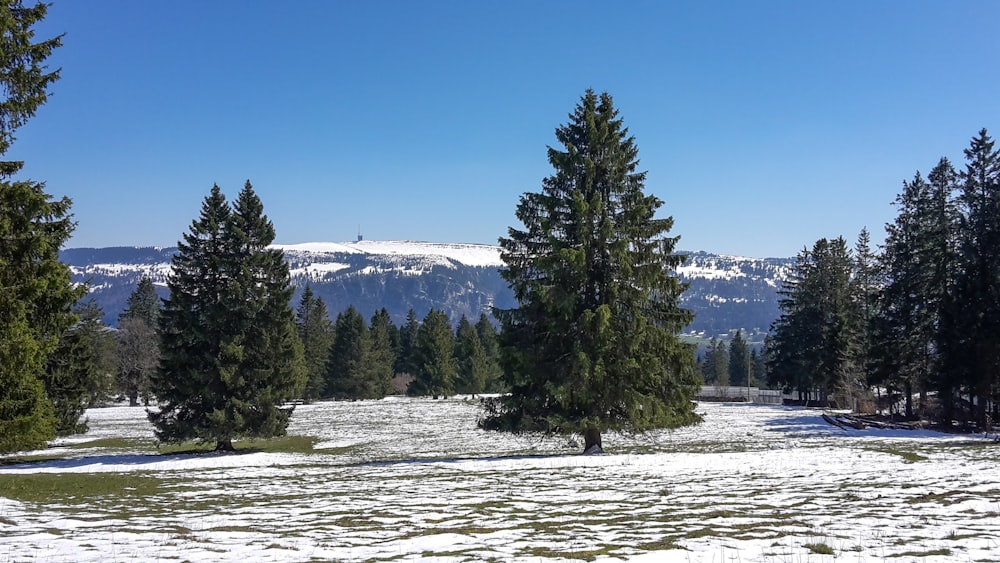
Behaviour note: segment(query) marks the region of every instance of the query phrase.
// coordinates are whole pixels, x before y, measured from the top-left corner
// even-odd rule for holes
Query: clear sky
[[[409,1],[56,1],[38,36],[65,33],[64,44],[49,61],[63,71],[50,100],[20,132],[9,157],[26,160],[25,176],[46,181],[50,195],[71,197],[78,228],[68,246],[173,245],[186,231],[214,182],[232,199],[250,178],[283,243],[354,240],[360,225],[367,239],[494,243],[516,221],[514,210],[522,192],[537,190],[550,172],[545,148],[587,87],[610,93],[637,142],[647,190],[665,201],[661,215],[673,215],[680,248],[752,256],[790,256],[822,237],[845,236],[852,244],[863,225],[880,241],[902,181],[932,168],[943,155],[962,165],[962,150],[982,126],[1000,135],[1000,1],[769,1],[765,2]]]

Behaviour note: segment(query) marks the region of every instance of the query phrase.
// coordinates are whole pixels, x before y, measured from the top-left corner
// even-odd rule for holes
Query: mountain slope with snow
[[[502,266],[499,247],[479,244],[436,243],[408,241],[363,241],[338,243],[320,242],[274,245],[285,253],[294,283],[300,290],[308,283],[316,294],[325,300],[332,316],[352,305],[368,317],[384,306],[397,324],[402,322],[411,308],[421,317],[432,307],[445,311],[455,322],[463,314],[473,319],[494,307],[507,308],[515,306],[512,294],[497,270]],[[766,330],[778,313],[776,293],[791,268],[792,259],[778,258],[758,259],[696,252],[688,254],[686,263],[677,270],[677,275],[690,286],[682,298],[683,305],[693,310],[697,316],[688,330],[713,335],[737,328]],[[66,249],[60,257],[71,266],[74,282],[89,282],[92,296],[105,311],[107,321],[113,324],[142,275],[150,277],[166,297],[165,285],[175,248],[114,247],[97,249]]]

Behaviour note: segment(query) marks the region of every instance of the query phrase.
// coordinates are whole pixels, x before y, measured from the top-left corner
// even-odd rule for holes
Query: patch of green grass
[[[73,504],[84,503],[96,497],[146,496],[155,494],[163,483],[162,479],[133,472],[123,473],[104,473],[97,475],[86,473],[67,473],[61,474],[43,473],[8,475],[0,475],[0,496],[23,502],[40,503],[50,503],[57,502]]]
[[[529,555],[543,559],[555,558],[570,559],[579,559],[587,561],[592,561],[596,560],[598,556],[605,556],[618,547],[609,546],[597,549],[573,551],[567,550],[557,550],[545,547],[530,547],[525,550]]]
[[[313,446],[318,440],[310,436],[284,436],[267,439],[251,439],[234,441],[235,453],[313,453],[317,451],[328,452],[333,450],[314,450]],[[161,455],[194,454],[209,453],[215,451],[215,444],[210,442],[201,442],[191,441],[176,443],[166,443],[158,445],[158,450]]]
[[[642,543],[636,546],[637,549],[644,551],[655,551],[664,550],[679,549],[673,538],[667,538],[665,537],[658,540]]]
[[[827,555],[834,555],[834,551],[832,547],[824,543],[809,543],[802,546],[807,549],[811,552],[816,554]]]
[[[138,449],[151,451],[155,449],[155,441],[151,439],[123,438],[101,438],[93,440],[65,445],[66,448],[75,450],[96,448],[116,450],[131,450]]]
[[[937,493],[928,493],[908,499],[905,502],[909,504],[914,504],[934,502],[945,506],[962,502],[963,498],[953,498],[956,497],[965,497],[966,492],[954,490]]]

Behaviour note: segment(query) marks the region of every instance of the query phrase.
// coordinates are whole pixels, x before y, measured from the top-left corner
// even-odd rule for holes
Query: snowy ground
[[[515,437],[475,430],[478,402],[392,399],[374,402],[324,403],[297,408],[289,433],[317,437],[314,453],[252,453],[221,455],[156,455],[147,445],[152,435],[141,408],[121,407],[89,411],[90,433],[44,453],[66,452],[62,460],[0,465],[0,561],[413,561],[541,561],[602,560],[708,562],[941,561],[1000,561],[1000,446],[981,438],[906,431],[846,431],[824,424],[819,411],[767,406],[700,404],[705,421],[696,427],[631,436],[604,435],[610,455],[581,457],[563,438]],[[81,494],[52,482],[82,477],[110,483]],[[14,489],[31,479],[53,491],[39,502]],[[87,440],[125,437],[117,445],[87,448]]]

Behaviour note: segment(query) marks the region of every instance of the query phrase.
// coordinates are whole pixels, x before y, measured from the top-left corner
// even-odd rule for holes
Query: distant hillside
[[[432,307],[443,310],[455,321],[463,314],[474,319],[492,307],[509,308],[515,305],[511,292],[499,274],[499,247],[485,245],[382,241],[342,243],[310,243],[276,246],[284,251],[299,292],[307,283],[325,300],[333,316],[352,304],[367,317],[385,306],[396,323],[402,323],[411,307],[421,317]],[[755,259],[697,252],[688,254],[688,261],[676,272],[683,281],[690,284],[681,301],[697,315],[687,331],[710,336],[738,328],[766,330],[777,314],[777,291],[788,272],[793,259],[779,258]],[[149,275],[165,298],[165,282],[175,248],[111,247],[68,249],[61,252],[61,259],[71,266],[74,282],[90,282],[92,296],[105,312],[105,321],[113,325],[142,275]]]

